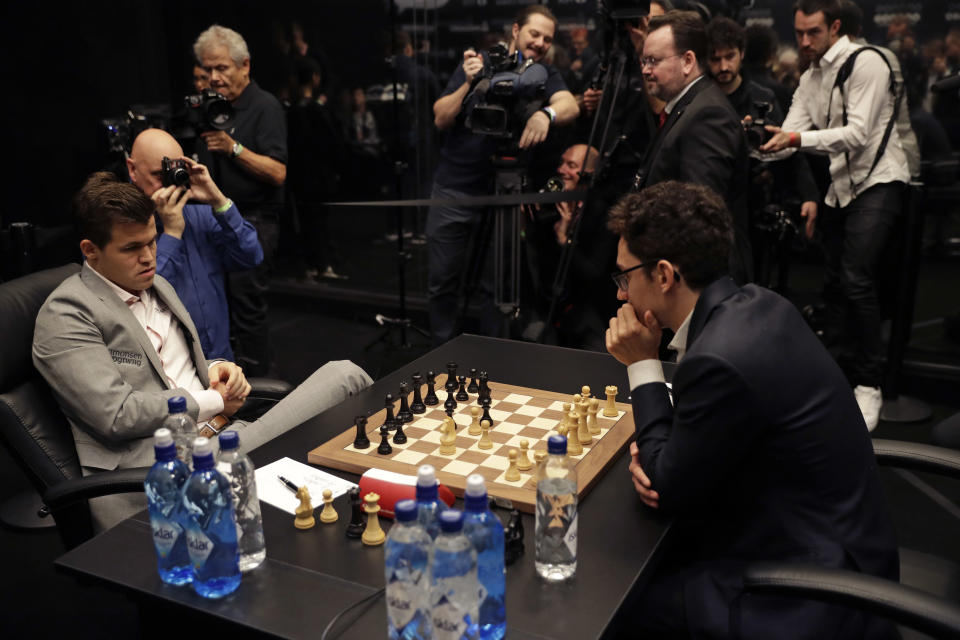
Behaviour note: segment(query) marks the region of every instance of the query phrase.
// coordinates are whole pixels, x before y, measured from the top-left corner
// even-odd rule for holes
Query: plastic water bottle
[[[577,485],[576,472],[570,459],[566,456],[567,444],[566,438],[554,434],[548,440],[548,455],[538,471],[535,535],[536,548],[535,567],[538,574],[548,581],[561,581],[572,577],[576,571],[577,559]]]
[[[506,631],[504,529],[500,520],[489,508],[484,478],[478,474],[472,474],[467,479],[464,501],[465,505],[463,532],[471,542],[478,556],[478,578],[483,591],[483,597],[479,606],[479,635],[482,640],[498,640],[504,637]]]
[[[185,397],[177,396],[168,399],[167,403],[169,416],[165,419],[163,426],[169,429],[173,436],[177,451],[177,457],[190,467],[192,463],[191,455],[193,443],[198,436],[197,424],[187,412],[187,405]]]
[[[233,507],[237,525],[237,531],[240,571],[246,572],[258,567],[264,560],[266,555],[260,503],[257,494],[255,467],[249,456],[241,452],[239,445],[239,433],[233,429],[219,434],[220,451],[216,467],[229,481],[233,500]]]
[[[432,543],[431,539],[417,519],[417,503],[410,499],[397,502],[394,508],[396,521],[390,530],[385,542],[385,575],[388,629],[388,639],[393,640],[426,640],[432,637],[427,598],[429,591],[429,559]]]
[[[431,563],[430,613],[435,640],[478,640],[478,612],[481,593],[477,570],[477,554],[469,540],[462,532],[463,512],[448,509],[441,512],[439,518],[441,531],[432,546]]]
[[[154,433],[154,445],[156,461],[147,474],[144,483],[153,534],[153,539],[158,559],[158,571],[162,581],[175,586],[191,582],[193,578],[184,529],[178,520],[181,491],[190,474],[188,466],[178,459],[173,437],[169,429],[161,428]]]
[[[438,518],[439,512],[442,508],[438,498],[438,482],[436,478],[435,470],[432,465],[427,464],[419,467],[415,495],[418,508],[418,521],[422,524],[432,540],[438,536],[440,529]]]
[[[187,546],[193,570],[193,588],[199,595],[210,598],[219,598],[232,592],[240,585],[241,575],[238,564],[237,533],[229,481],[215,469],[211,443],[207,438],[199,437],[194,441],[193,448],[194,469],[183,490],[181,510],[181,517],[187,531]]]

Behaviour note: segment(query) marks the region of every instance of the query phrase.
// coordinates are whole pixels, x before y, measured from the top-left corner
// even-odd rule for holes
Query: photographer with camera
[[[200,161],[207,166],[218,184],[237,204],[246,219],[256,228],[264,255],[263,262],[255,269],[230,273],[229,280],[231,324],[238,361],[252,377],[269,374],[270,360],[267,291],[279,234],[279,221],[284,205],[284,186],[287,170],[287,133],[284,111],[278,100],[262,89],[250,77],[250,54],[244,39],[236,31],[214,24],[198,36],[193,48],[196,59],[210,75],[210,86],[230,102],[236,114],[229,130],[208,130],[201,133],[204,143],[198,151]]]
[[[892,70],[885,56],[877,50],[852,43],[847,36],[841,36],[841,8],[839,0],[799,0],[795,7],[794,20],[800,54],[811,63],[803,75],[782,128],[767,126],[773,137],[759,150],[766,153],[803,151],[829,154],[831,182],[825,200],[827,206],[821,221],[827,258],[824,298],[830,316],[839,320],[846,310],[852,331],[841,338],[851,353],[846,369],[868,429],[876,427],[882,405],[881,381],[881,318],[876,283],[882,255],[902,205],[903,188],[910,178],[905,154],[895,125],[897,117],[896,85],[892,81]]]
[[[742,119],[751,150],[758,148],[770,138],[765,128],[766,124],[779,125],[783,119],[781,108],[773,91],[744,76],[742,70],[745,56],[746,30],[730,18],[716,16],[707,27],[708,47],[708,66],[712,77]],[[763,215],[767,206],[776,205],[776,210],[782,210],[789,200],[800,202],[800,216],[804,222],[804,235],[812,239],[820,196],[809,165],[803,156],[794,155],[785,160],[762,164],[759,160],[751,160],[751,181],[750,201],[751,221],[754,228],[768,224]],[[775,195],[782,201],[775,203],[770,200]],[[760,256],[760,247],[756,247],[755,255]],[[786,230],[770,229],[781,232]]]
[[[168,132],[158,129],[146,129],[134,141],[126,166],[132,182],[156,204],[158,233],[155,270],[173,286],[193,320],[204,352],[209,357],[235,361],[229,340],[230,320],[224,279],[227,273],[252,269],[263,261],[263,253],[254,227],[242,217],[236,205],[220,191],[206,167],[185,156],[179,144]]]
[[[492,193],[495,170],[491,160],[498,152],[498,137],[473,132],[466,124],[470,111],[464,108],[464,102],[473,89],[494,70],[488,56],[467,49],[463,56],[463,62],[453,75],[440,97],[433,105],[436,127],[448,133],[436,172],[432,194],[433,198],[453,199]],[[454,337],[457,322],[458,300],[468,261],[468,248],[480,225],[482,211],[471,207],[445,205],[430,207],[426,229],[428,249],[428,303],[433,341],[437,346]],[[543,96],[544,106],[527,116],[516,144],[520,150],[527,150],[543,142],[552,127],[571,123],[580,111],[557,69],[546,67]],[[541,61],[550,49],[557,23],[555,16],[543,5],[531,5],[520,11],[512,28],[512,40],[507,50],[508,60],[519,58],[519,65]],[[498,319],[492,304],[492,269],[485,269],[479,284],[480,307],[483,311],[482,332],[495,334]],[[485,267],[492,267],[492,260],[485,260]]]

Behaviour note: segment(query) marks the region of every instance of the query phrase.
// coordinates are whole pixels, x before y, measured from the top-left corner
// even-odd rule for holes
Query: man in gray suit
[[[89,178],[74,200],[85,263],[80,273],[66,279],[48,298],[37,317],[33,348],[33,363],[49,384],[71,424],[81,466],[85,475],[99,471],[150,465],[153,460],[151,436],[168,415],[167,399],[184,395],[190,415],[200,423],[226,424],[243,404],[251,388],[239,366],[224,360],[206,361],[194,324],[171,285],[156,273],[156,231],[153,202],[134,185],[118,181],[112,173],[97,173]],[[349,360],[326,363],[259,420],[248,424],[237,420],[230,426],[240,430],[245,449],[252,449],[371,385],[369,376]],[[90,502],[96,524],[104,529],[146,507],[143,495],[124,495],[96,499]]]

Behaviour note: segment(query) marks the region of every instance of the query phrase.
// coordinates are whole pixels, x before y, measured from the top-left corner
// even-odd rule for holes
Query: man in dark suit
[[[607,330],[607,350],[628,367],[637,438],[631,445],[630,476],[643,504],[675,515],[671,549],[649,587],[625,608],[634,616],[632,635],[640,638],[642,628],[653,637],[836,638],[873,637],[886,630],[885,624],[841,608],[795,599],[740,595],[744,567],[754,561],[785,561],[852,570],[898,580],[897,547],[865,425],[849,385],[832,358],[788,300],[755,285],[739,287],[725,274],[732,236],[729,215],[719,196],[704,187],[668,181],[624,197],[610,212],[609,228],[620,236],[615,279],[623,304]],[[662,325],[676,331],[670,347],[679,353],[671,400],[658,356]]]
[[[705,74],[707,55],[707,38],[704,24],[695,12],[669,11],[664,15],[651,17],[641,60],[648,91],[667,104],[660,117],[660,130],[650,146],[637,174],[635,185],[637,189],[668,180],[675,180],[708,186],[723,197],[733,215],[735,240],[730,257],[731,274],[739,283],[752,280],[752,257],[749,238],[747,187],[749,172],[747,147],[740,120],[724,94]]]

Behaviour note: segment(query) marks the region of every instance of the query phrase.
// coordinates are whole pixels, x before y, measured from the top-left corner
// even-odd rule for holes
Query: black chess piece
[[[470,382],[467,388],[467,392],[471,394],[479,394],[479,388],[477,376],[478,376],[477,369],[475,368],[471,368],[469,374],[470,372]]]
[[[348,491],[351,508],[351,519],[346,529],[345,535],[349,538],[361,538],[365,527],[364,518],[360,496],[360,491],[359,487],[353,487]]]
[[[400,383],[400,407],[397,416],[397,424],[413,422],[413,414],[408,403],[408,385],[405,381]]]
[[[377,449],[377,453],[383,455],[388,455],[392,453],[392,448],[389,442],[389,431],[388,426],[385,424],[379,428],[381,438],[381,442]]]
[[[412,379],[414,390],[413,400],[410,406],[410,409],[413,414],[422,414],[426,412],[426,407],[421,394],[422,381],[423,379],[419,373],[413,373]]]
[[[353,445],[355,449],[365,449],[369,447],[371,443],[366,433],[367,418],[363,415],[355,417],[356,429],[356,436]]]
[[[447,367],[447,378],[448,382],[452,380],[455,382],[457,378],[457,370],[458,366],[456,362],[447,362],[446,369]]]
[[[488,375],[486,371],[481,371],[479,381],[479,392],[480,398],[490,397],[489,379]]]
[[[490,426],[491,430],[495,424],[490,414],[491,398],[488,396],[483,398],[481,405],[483,408],[483,415],[482,413],[481,421],[485,420],[489,421]]]
[[[523,555],[525,550],[524,543],[524,530],[521,517],[519,511],[515,509],[510,512],[510,519],[504,533],[505,537],[505,542],[504,546],[505,554],[505,564],[509,566],[518,560]]]
[[[459,385],[459,389],[456,394],[455,399],[459,402],[465,402],[469,401],[469,396],[466,390],[466,376],[459,376],[458,379]]]
[[[447,389],[447,398],[443,405],[446,412],[448,416],[452,416],[453,411],[455,411],[458,405],[458,404],[455,398],[455,394],[453,389]]]
[[[393,406],[394,402],[394,398],[392,394],[388,393],[385,398],[386,416],[384,424],[389,430],[395,430],[397,420],[394,414]]]
[[[392,442],[395,444],[403,444],[407,442],[407,437],[403,431],[403,421],[398,419],[396,423],[396,430],[393,437]]]
[[[435,373],[432,371],[427,371],[427,393],[423,400],[425,405],[430,406],[434,406],[440,404],[439,400],[435,392]]]

